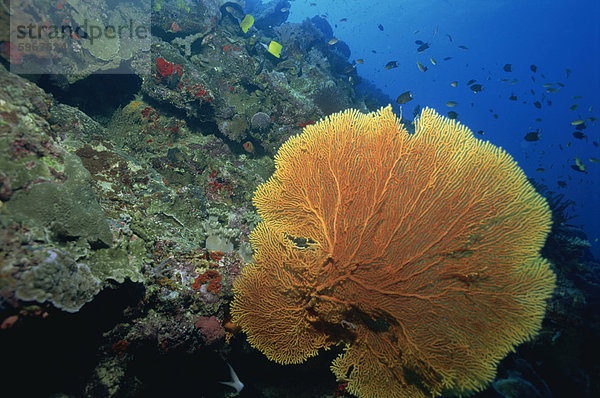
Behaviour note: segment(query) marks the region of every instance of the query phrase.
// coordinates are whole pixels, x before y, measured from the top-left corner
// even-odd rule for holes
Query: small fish
[[[571,97],[574,99],[581,99],[584,97],[580,95],[576,95],[576,96]]]
[[[254,154],[255,153],[255,149],[254,146],[251,141],[248,141],[243,144],[243,148],[246,152],[250,154]]]
[[[567,67],[565,71],[566,73],[566,78],[570,78],[569,77],[571,73],[571,70],[568,68]]]
[[[519,80],[515,78],[515,79],[512,80],[508,83],[511,84],[516,84]]]
[[[330,45],[333,45],[337,43],[340,40],[336,38],[332,38],[332,39],[328,41],[329,46]]]
[[[417,104],[413,111],[413,115],[415,118],[420,114],[421,110],[421,106],[418,104]]]
[[[364,59],[357,59],[356,62],[358,64],[362,64],[364,63]]]
[[[572,120],[571,125],[576,126],[581,125],[586,122],[582,119],[578,119],[573,121]]]
[[[509,98],[509,100],[513,101],[517,101],[518,99],[517,97],[513,92]]]
[[[541,109],[542,105],[540,101],[535,101],[534,104],[535,107],[539,109]]]
[[[480,135],[484,135],[484,131],[482,130],[478,130],[476,133]]]
[[[535,91],[532,89],[530,89],[531,94],[534,95],[535,95]]]
[[[496,120],[497,119],[499,118],[498,114],[493,114],[493,116]]]
[[[580,131],[576,131],[572,133],[573,137],[577,139],[583,139],[588,137],[585,134]]]
[[[421,45],[417,48],[417,52],[420,53],[424,52],[425,50],[429,48],[429,44],[427,43],[425,43]]]
[[[426,44],[421,40],[417,40],[416,39],[415,44],[420,45]]]
[[[589,157],[589,161],[592,163],[600,163],[600,160],[596,158],[592,158],[594,157],[590,158]]]
[[[469,50],[467,49],[469,48],[463,45],[459,45],[458,48],[465,50]]]
[[[344,18],[340,19],[339,23],[340,22],[347,22],[347,18]]]
[[[281,7],[280,12],[284,13],[290,10],[289,9],[289,8],[282,8]]]
[[[525,140],[529,142],[533,142],[538,141],[541,137],[541,135],[539,129],[538,130],[531,132],[527,133],[524,137]]]
[[[572,111],[576,110],[578,106],[578,104],[573,104],[569,109]]]
[[[453,111],[448,111],[450,112],[447,112],[448,117],[451,119],[457,119],[458,117],[458,116],[457,112]]]
[[[454,101],[447,101],[446,104],[447,107],[454,107],[458,105],[458,103]]]
[[[407,91],[398,96],[396,102],[399,104],[404,104],[414,99],[410,91]]]
[[[315,3],[310,3],[309,5],[312,7],[317,6],[317,4]]]
[[[373,54],[376,54],[376,50],[371,50]]]
[[[541,168],[537,168],[536,171],[537,172],[543,172],[547,171],[545,169],[540,167]]]
[[[542,122],[542,118],[536,118],[535,121],[538,122]]]
[[[432,57],[430,57],[430,61],[433,65],[437,65],[437,61]]]
[[[474,84],[470,86],[471,90],[476,93],[482,91],[482,89],[483,89],[481,84]]]
[[[474,79],[472,79],[468,81],[467,84],[469,86],[477,81]]]
[[[419,30],[415,30],[413,33],[413,35],[415,35],[419,33],[421,31]]]
[[[558,180],[557,183],[560,186],[558,187],[565,188],[567,185],[568,184],[564,181]]]
[[[579,172],[586,173],[587,175],[587,171],[585,167],[585,166],[580,158],[576,157],[574,159],[576,164],[575,165],[571,165],[571,168]]]
[[[535,73],[537,72],[537,66],[533,64],[531,65],[530,66],[530,70]]]
[[[447,61],[453,59],[453,57],[449,56],[450,57],[446,57],[442,60]]]
[[[449,84],[453,87],[457,87],[458,82],[456,81],[454,81]]]
[[[384,27],[380,24],[379,23],[378,28],[381,32],[382,31],[384,30]]]
[[[434,28],[433,36],[435,37],[438,32],[439,28],[440,27],[436,25],[435,30]]]
[[[398,67],[397,62],[398,61],[390,61],[385,65],[384,69],[388,70],[391,69],[396,68]]]
[[[552,87],[548,88],[546,90],[547,93],[555,93],[559,91],[559,89]]]
[[[350,65],[346,67],[342,72],[343,74],[347,74],[351,73],[355,69],[354,65]]]
[[[453,40],[450,34],[446,34],[446,35],[451,43]]]
[[[512,65],[510,64],[505,64],[503,68],[504,71],[507,72],[511,72],[512,70]]]
[[[419,70],[422,72],[426,72],[428,68],[424,66],[424,65],[417,61],[417,65]]]
[[[559,86],[564,88],[565,86],[563,83],[559,82],[555,83]]]

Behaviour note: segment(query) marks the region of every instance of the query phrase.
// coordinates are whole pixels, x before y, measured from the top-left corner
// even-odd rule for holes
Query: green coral
[[[6,202],[3,207],[3,211],[12,214],[16,220],[23,221],[49,230],[57,237],[62,240],[85,239],[89,244],[109,246],[112,242],[112,235],[105,216],[96,199],[91,187],[92,180],[89,172],[83,167],[79,158],[74,155],[66,154],[64,166],[66,181],[62,184],[50,182],[42,182],[31,185],[28,189],[15,192],[10,201]]]

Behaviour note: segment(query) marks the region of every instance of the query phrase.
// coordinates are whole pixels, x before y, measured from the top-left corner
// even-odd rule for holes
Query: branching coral
[[[444,393],[467,394],[484,388],[494,377],[497,363],[516,345],[533,337],[539,330],[545,309],[545,301],[553,291],[556,277],[539,252],[551,227],[551,216],[544,198],[537,194],[511,156],[487,142],[476,139],[467,128],[426,108],[416,122],[416,134],[410,135],[388,107],[372,114],[344,111],[306,128],[302,134],[288,140],[276,155],[277,172],[255,192],[254,202],[263,220],[251,235],[256,263],[246,267],[234,286],[233,319],[247,333],[249,342],[277,363],[298,363],[334,344],[345,343],[345,351],[333,362],[332,369],[339,380],[348,382],[347,391],[362,397],[433,397]]]

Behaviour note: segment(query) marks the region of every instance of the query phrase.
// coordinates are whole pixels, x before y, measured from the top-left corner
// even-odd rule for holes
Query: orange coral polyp
[[[338,380],[347,382],[347,391],[362,397],[417,397],[438,396],[444,393],[467,394],[483,389],[494,378],[497,363],[517,345],[532,338],[540,329],[546,301],[554,289],[555,277],[547,261],[538,255],[551,226],[551,215],[545,199],[537,194],[511,156],[489,143],[475,138],[469,129],[426,108],[416,122],[416,132],[410,135],[388,107],[367,115],[353,110],[338,113],[304,129],[303,133],[288,140],[276,154],[276,173],[255,191],[254,202],[262,220],[250,237],[255,253],[255,263],[247,266],[234,284],[233,321],[247,333],[250,343],[278,363],[298,363],[335,343],[345,343],[346,349],[331,365]]]

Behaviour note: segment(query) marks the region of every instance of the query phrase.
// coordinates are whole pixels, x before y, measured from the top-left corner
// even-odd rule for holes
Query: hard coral
[[[416,134],[409,134],[388,107],[369,115],[347,110],[306,128],[303,133],[288,140],[278,151],[275,175],[256,190],[254,201],[262,220],[251,235],[255,262],[245,267],[234,286],[233,319],[248,335],[250,343],[278,363],[299,363],[332,344],[346,343],[346,349],[333,363],[332,369],[339,381],[347,381],[347,391],[362,397],[415,397],[438,396],[445,393],[464,395],[484,388],[494,377],[497,363],[518,344],[532,338],[540,329],[546,301],[554,289],[555,277],[547,261],[538,255],[552,224],[546,200],[536,193],[510,155],[487,142],[477,140],[467,128],[426,108],[416,122]]]

